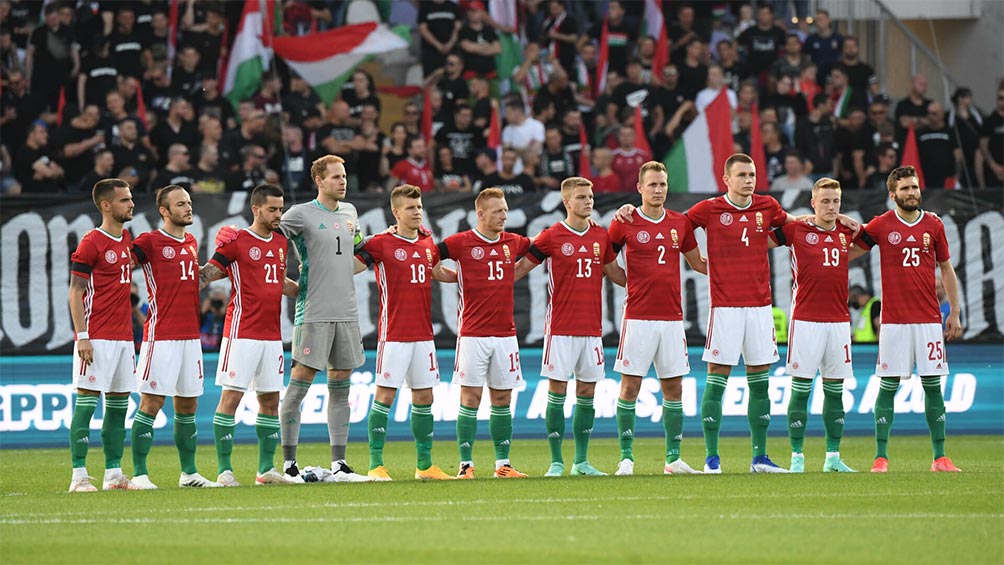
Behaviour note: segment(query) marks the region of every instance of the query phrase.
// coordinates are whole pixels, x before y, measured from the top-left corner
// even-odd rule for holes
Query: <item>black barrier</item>
[[[72,330],[67,303],[70,257],[80,237],[101,220],[90,200],[64,197],[21,197],[0,199],[2,227],[2,260],[0,300],[2,330],[0,349],[4,355],[21,354],[68,353],[72,347]],[[1004,193],[997,191],[962,192],[926,191],[924,207],[940,215],[945,223],[953,263],[959,276],[966,341],[1004,342]],[[247,192],[227,195],[194,195],[195,222],[189,229],[200,243],[200,258],[204,264],[211,252],[212,238],[220,226],[228,224],[248,225],[250,214]],[[547,278],[542,266],[516,285],[516,323],[522,345],[539,345],[543,337]],[[509,230],[531,236],[565,216],[559,192],[509,197]],[[471,195],[430,194],[424,197],[426,222],[438,240],[469,228],[476,222]],[[708,294],[706,278],[685,266],[682,276],[687,334],[691,344],[702,344],[707,322]],[[433,285],[433,319],[438,347],[453,347],[456,335],[456,285]],[[372,270],[355,278],[361,326],[367,348],[376,346],[377,292]],[[351,200],[359,210],[361,227],[366,234],[382,232],[393,221],[386,195],[358,195]],[[885,192],[848,191],[843,194],[843,211],[864,222],[887,210],[890,204]],[[786,311],[790,305],[791,285],[790,262],[787,249],[771,250],[772,280],[776,305]],[[615,345],[624,296],[622,289],[608,284],[605,295],[604,336],[607,345]],[[133,220],[128,226],[134,235],[156,228],[160,221],[153,195],[139,194]],[[850,281],[879,292],[879,256],[875,252],[851,264]],[[638,203],[636,194],[598,194],[596,220],[606,226],[621,203]],[[773,194],[793,215],[811,213],[809,192],[791,191]],[[682,212],[708,195],[670,194],[668,207]],[[285,339],[291,338],[291,309],[287,307],[283,318]],[[145,297],[145,284],[140,269],[134,276]],[[703,247],[703,231],[697,233]],[[295,260],[289,275],[295,276]]]

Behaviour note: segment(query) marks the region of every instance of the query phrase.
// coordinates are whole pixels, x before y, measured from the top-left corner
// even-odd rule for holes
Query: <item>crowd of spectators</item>
[[[807,188],[820,176],[837,177],[846,189],[880,189],[887,171],[899,164],[909,126],[914,125],[927,188],[1004,186],[1004,84],[997,90],[995,107],[978,111],[969,88],[956,88],[949,104],[927,98],[927,79],[917,74],[903,97],[890,97],[862,55],[857,38],[840,33],[825,10],[805,15],[805,2],[663,2],[669,57],[643,32],[644,2],[620,0],[582,1],[520,0],[514,26],[477,0],[428,0],[410,4],[425,88],[391,115],[381,116],[387,101],[368,72],[357,69],[338,98],[326,106],[308,84],[279,61],[263,75],[258,92],[235,105],[223,96],[221,78],[243,2],[178,0],[174,16],[168,0],[72,1],[0,0],[0,138],[0,189],[6,194],[65,193],[87,195],[95,179],[118,175],[143,192],[171,183],[208,193],[248,190],[263,181],[310,192],[309,162],[327,152],[345,158],[352,191],[382,191],[404,181],[431,191],[474,191],[496,185],[510,194],[554,190],[565,177],[583,173],[594,180],[596,192],[633,191],[639,166],[648,159],[662,160],[692,120],[723,92],[731,108],[735,150],[749,153],[756,138],[763,144],[768,182],[773,189]],[[348,2],[337,0],[277,0],[285,16],[283,33],[302,34],[340,25]],[[505,66],[507,37],[520,52]]]

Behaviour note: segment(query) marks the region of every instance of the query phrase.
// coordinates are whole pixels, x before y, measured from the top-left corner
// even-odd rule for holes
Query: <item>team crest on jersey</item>
[[[256,247],[252,247],[249,251],[249,257],[253,260],[258,261],[261,257],[261,252],[260,248]]]
[[[923,250],[926,254],[928,252],[931,241],[931,237],[929,233],[925,232],[922,237],[923,246]]]
[[[887,370],[888,368],[888,364],[886,363],[882,363],[881,366],[883,370]]]
[[[169,260],[174,258],[176,255],[174,248],[170,247],[164,247],[162,250],[162,254],[164,258]]]
[[[763,216],[762,212],[757,211],[755,217],[756,221],[757,229],[758,232],[762,232],[763,226]]]
[[[346,224],[346,226],[350,233],[354,233],[354,227],[353,222],[349,221],[347,221]],[[336,227],[337,229],[337,224]]]
[[[561,249],[562,254],[566,256],[572,256],[575,251],[574,247],[571,243],[565,242],[567,243],[562,244]]]
[[[482,260],[485,254],[483,247],[477,246],[471,249],[471,256],[476,260]]]
[[[806,234],[806,242],[811,245],[815,245],[818,243],[819,239],[818,235],[815,233],[811,233],[811,232]]]
[[[639,243],[643,244],[647,243],[651,240],[651,236],[648,232],[643,230],[643,231],[638,232],[636,238]]]
[[[838,235],[843,251],[847,251],[847,240],[845,234],[841,233]]]
[[[893,245],[898,245],[902,240],[902,235],[898,231],[894,231],[889,234],[887,238],[889,243]]]
[[[720,219],[721,224],[725,226],[729,226],[733,223],[734,219],[731,213],[726,212],[721,214]]]
[[[593,251],[595,258],[599,259],[601,251],[601,248],[599,243],[594,241],[593,246]]]
[[[503,244],[503,251],[506,258],[507,263],[510,262],[511,258],[510,248],[507,244]]]
[[[118,256],[115,251],[111,250],[107,250],[105,254],[105,260],[110,264],[114,264],[118,261]]]
[[[427,248],[428,249],[425,249],[427,259],[429,264],[431,265],[433,261],[431,250]]]
[[[284,263],[284,250],[281,248],[278,250],[280,263]]]
[[[676,228],[672,228],[670,232],[671,239],[673,243],[674,248],[678,247],[679,238],[678,234],[678,230]]]
[[[395,250],[394,255],[397,260],[401,261],[405,261],[407,258],[407,254],[405,250],[401,248],[399,248]]]

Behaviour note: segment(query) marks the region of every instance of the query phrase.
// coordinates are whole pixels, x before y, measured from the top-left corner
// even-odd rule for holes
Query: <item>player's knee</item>
[[[260,414],[273,416],[278,414],[279,400],[279,396],[278,392],[271,392],[258,395],[259,412]]]
[[[678,377],[672,377],[674,378],[661,379],[661,386],[664,397],[669,400],[681,400],[682,396],[682,378]]]
[[[621,386],[621,398],[623,399],[632,401],[636,399],[640,390],[641,379],[642,378],[628,375],[622,375]]]
[[[174,397],[173,402],[175,413],[190,414],[197,412],[198,402],[198,397]],[[163,398],[160,403],[163,404]]]
[[[165,401],[165,397],[156,395],[146,394],[142,394],[139,409],[142,412],[149,415],[154,416],[162,409]]]
[[[576,381],[576,396],[583,397],[593,397],[595,393],[595,388],[596,384],[592,382],[588,382]]]
[[[386,405],[393,403],[397,393],[397,389],[378,386],[374,396],[376,401]],[[414,391],[412,401],[416,402]]]
[[[551,393],[565,395],[567,390],[567,382],[553,379],[549,379],[549,392]]]
[[[432,405],[434,397],[432,388],[422,389],[412,390],[412,404],[428,405]]]

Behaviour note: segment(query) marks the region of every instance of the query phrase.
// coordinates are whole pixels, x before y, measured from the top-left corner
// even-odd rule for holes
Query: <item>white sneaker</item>
[[[103,490],[141,490],[141,488],[130,481],[125,475],[120,472],[120,474],[108,476],[107,472],[103,483]]]
[[[677,460],[664,466],[664,474],[704,474],[692,468],[685,462],[681,459],[677,459]]]
[[[179,488],[219,488],[225,486],[217,482],[211,481],[198,473],[189,474],[181,473],[178,483]]]
[[[142,475],[134,476],[131,482],[141,490],[156,490],[158,487],[150,481],[150,480],[147,474]]]
[[[297,466],[295,461],[285,468],[283,475],[287,480],[288,482],[293,483],[301,484],[305,483],[305,479],[300,472]]]
[[[274,468],[273,468],[264,473],[260,473],[256,475],[256,485],[281,484],[291,484],[293,483]]]
[[[216,482],[220,485],[224,487],[240,487],[241,485],[236,479],[234,475],[232,470],[226,470],[219,474]]]
[[[634,461],[627,459],[622,459],[619,463],[616,471],[614,476],[628,476],[633,475]]]
[[[343,460],[332,462],[331,470],[332,474],[330,479],[325,478],[325,482],[370,482],[372,479],[368,476],[355,473],[353,469]]]
[[[77,492],[96,492],[99,490],[91,483],[96,479],[93,477],[85,476],[80,478],[74,479],[71,482],[68,492],[72,493]]]

